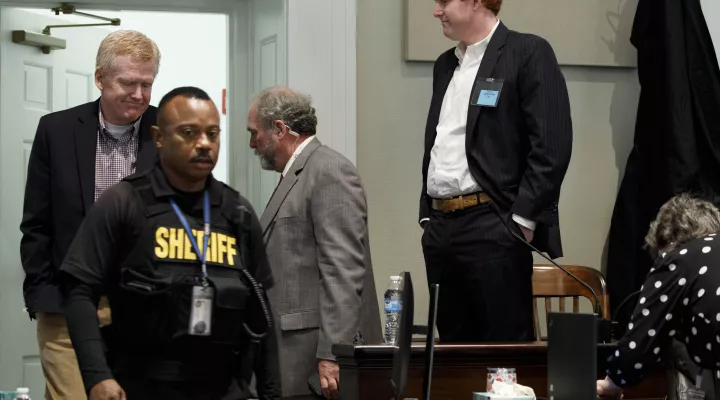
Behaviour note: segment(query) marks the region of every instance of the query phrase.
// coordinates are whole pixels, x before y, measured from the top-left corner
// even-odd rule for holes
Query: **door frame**
[[[356,0],[316,0],[305,3],[301,6],[297,0],[285,0],[290,21],[299,21],[292,14],[298,14],[303,24],[288,22],[287,35],[294,40],[288,42],[287,67],[290,86],[297,82],[312,82],[313,86],[300,88],[311,94],[315,100],[322,99],[322,103],[344,105],[330,110],[331,121],[325,121],[325,126],[331,126],[325,137],[329,139],[329,145],[356,163],[356,103]],[[245,167],[245,160],[253,154],[248,150],[246,126],[247,110],[252,97],[254,56],[252,44],[250,13],[250,0],[81,0],[68,2],[82,9],[124,10],[180,12],[219,13],[228,14],[228,130],[232,133],[228,137],[228,172],[229,182],[242,193],[250,194],[249,173]],[[314,31],[334,32],[343,31],[344,40],[331,40],[328,46],[315,47],[312,51],[320,53],[322,59],[332,60],[330,67],[331,77],[318,88],[318,79],[313,68],[294,62],[294,54],[303,53],[300,49],[294,51],[291,47],[294,42],[300,47],[317,43],[307,26],[312,26]],[[0,0],[0,7],[43,8],[48,9],[59,6],[62,1],[34,0]],[[322,19],[322,14],[312,12],[311,6],[340,10],[344,18]]]

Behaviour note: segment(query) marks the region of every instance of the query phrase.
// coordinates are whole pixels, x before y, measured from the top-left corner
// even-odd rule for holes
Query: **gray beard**
[[[268,142],[264,148],[255,150],[255,154],[260,158],[261,166],[262,170],[275,171],[275,161],[274,159],[276,151],[276,143],[272,142]]]
[[[260,154],[259,156],[261,163],[261,167],[263,170],[274,171],[275,169],[275,163],[273,159],[265,156],[265,155]]]

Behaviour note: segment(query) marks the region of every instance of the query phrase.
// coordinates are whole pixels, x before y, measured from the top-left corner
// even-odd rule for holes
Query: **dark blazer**
[[[504,85],[496,108],[469,106],[466,141],[466,152],[471,173],[475,180],[492,199],[507,222],[511,213],[537,222],[533,244],[554,258],[562,256],[558,214],[558,201],[562,182],[569,164],[572,147],[572,127],[569,102],[566,84],[550,44],[538,36],[511,31],[501,21],[488,45],[476,78],[504,78]],[[426,185],[428,168],[443,99],[459,61],[451,48],[435,61],[433,76],[433,94],[426,126],[423,166],[423,184],[420,202],[420,219],[429,217],[431,207]]]
[[[47,114],[40,119],[29,159],[22,221],[20,227],[23,235],[20,246],[22,264],[26,274],[23,287],[26,306],[32,318],[36,312],[63,313],[63,300],[56,274],[77,231],[88,210],[94,203],[95,163],[99,117],[99,100],[66,110]],[[140,127],[136,171],[142,171],[153,166],[157,151],[150,136],[150,128],[156,122],[156,108],[151,106],[143,115]]]

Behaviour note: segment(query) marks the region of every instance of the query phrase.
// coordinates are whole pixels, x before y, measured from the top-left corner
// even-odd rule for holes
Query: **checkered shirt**
[[[139,129],[141,117],[121,136],[117,140],[106,128],[106,124],[101,110],[100,109],[95,164],[95,183],[94,200],[96,201],[102,194],[107,189],[111,186],[118,183],[124,178],[135,172],[137,158]]]

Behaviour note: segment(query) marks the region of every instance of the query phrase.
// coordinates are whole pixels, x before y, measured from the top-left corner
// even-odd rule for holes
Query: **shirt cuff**
[[[512,214],[512,219],[517,223],[521,225],[526,228],[534,231],[536,227],[536,222],[522,217],[515,214]]]
[[[424,218],[420,219],[419,224],[422,225],[423,223],[424,222],[429,221],[429,218],[425,217],[427,218]]]
[[[611,376],[606,376],[605,380],[609,385],[611,389],[616,390],[620,390],[623,388],[621,388],[615,384],[613,380],[609,377]]]

